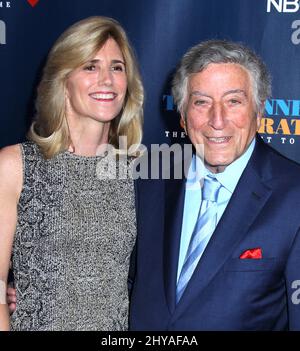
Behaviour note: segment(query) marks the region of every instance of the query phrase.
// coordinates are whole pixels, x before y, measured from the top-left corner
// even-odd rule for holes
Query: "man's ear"
[[[262,111],[258,111],[260,112],[257,112],[256,116],[257,130],[259,130],[261,123],[261,122],[263,115],[262,117],[263,112]]]
[[[181,112],[180,125],[184,130],[187,135],[186,124],[185,117]]]

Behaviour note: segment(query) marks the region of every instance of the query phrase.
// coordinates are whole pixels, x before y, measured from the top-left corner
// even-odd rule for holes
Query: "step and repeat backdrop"
[[[48,51],[58,36],[71,24],[81,19],[95,15],[102,15],[116,18],[125,29],[135,49],[139,62],[146,93],[145,110],[144,137],[143,143],[148,146],[152,144],[183,142],[185,138],[170,93],[170,79],[179,60],[188,48],[203,40],[214,38],[235,40],[244,43],[260,54],[268,66],[273,80],[272,96],[268,99],[262,124],[259,132],[265,141],[291,159],[300,163],[300,0],[113,0],[16,0],[0,1],[0,147],[18,142],[23,141],[34,112],[34,101],[36,88]]]

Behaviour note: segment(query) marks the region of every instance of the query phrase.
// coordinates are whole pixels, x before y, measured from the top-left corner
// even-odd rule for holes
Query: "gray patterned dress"
[[[133,180],[123,175],[130,169],[127,162],[116,162],[110,156],[83,157],[67,152],[62,153],[49,160],[44,159],[36,144],[29,142],[21,144],[23,156],[24,174],[24,183],[18,207],[18,220],[13,249],[13,269],[17,294],[17,308],[11,317],[11,330],[126,330],[128,326],[128,293],[127,284],[130,256],[136,238],[136,223]],[[112,174],[113,170],[119,174],[123,173],[122,179],[107,179],[107,173]]]

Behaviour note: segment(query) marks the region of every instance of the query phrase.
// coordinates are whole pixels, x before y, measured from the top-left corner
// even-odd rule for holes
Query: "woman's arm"
[[[6,302],[6,287],[13,242],[17,220],[17,207],[22,187],[23,176],[22,173],[22,160],[20,146],[18,145],[13,145],[0,150],[0,331],[9,330],[9,317],[8,308]]]

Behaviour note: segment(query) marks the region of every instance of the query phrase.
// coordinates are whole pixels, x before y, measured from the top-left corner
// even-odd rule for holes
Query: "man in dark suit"
[[[173,94],[186,132],[196,150],[192,158],[186,179],[175,179],[141,180],[137,182],[137,201],[138,231],[135,278],[132,291],[130,322],[131,330],[300,330],[300,301],[299,297],[300,269],[300,169],[298,165],[288,160],[265,144],[257,134],[266,100],[270,93],[270,79],[264,64],[252,51],[239,44],[225,41],[208,41],[195,46],[184,55],[173,82]],[[193,177],[195,165],[202,163],[204,168],[199,177]]]
[[[186,178],[137,180],[137,215],[138,233],[136,253],[135,275],[132,280],[130,326],[132,330],[300,330],[300,169],[298,165],[288,160],[266,145],[256,134],[264,108],[264,103],[270,92],[270,79],[264,64],[253,52],[238,44],[222,41],[209,41],[198,45],[188,51],[177,70],[173,84],[173,94],[179,110],[184,127],[196,151],[190,161]],[[15,291],[9,288],[10,311],[15,310]]]

